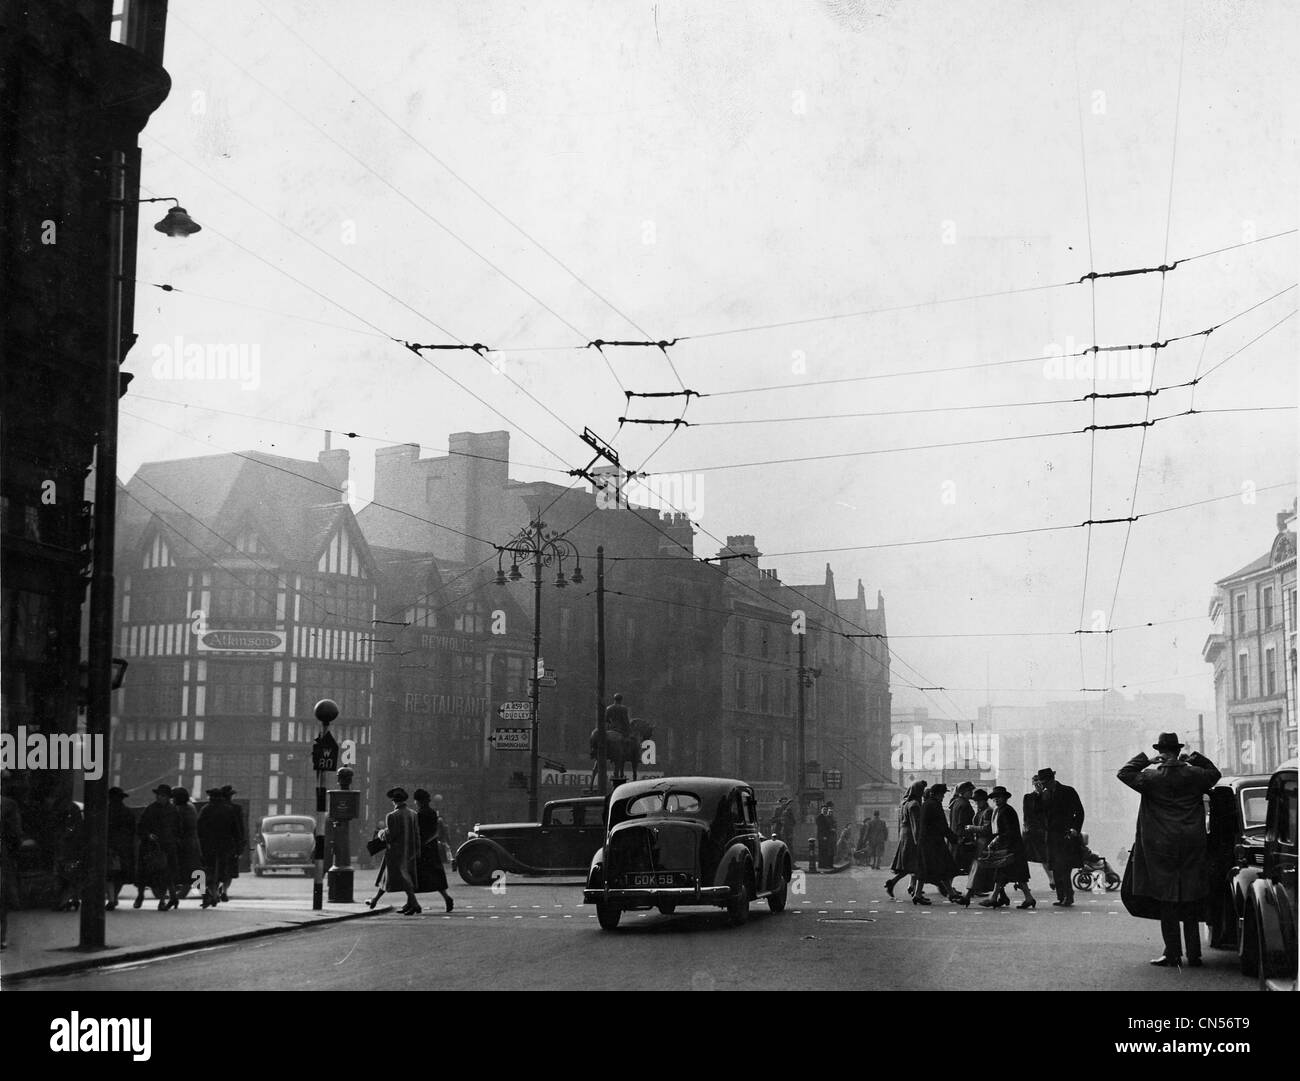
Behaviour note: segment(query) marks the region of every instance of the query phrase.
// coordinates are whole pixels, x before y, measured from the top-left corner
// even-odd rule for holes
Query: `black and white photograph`
[[[1296,547],[1300,34],[1288,0],[990,0],[374,0],[4,0],[3,38],[3,566],[3,945],[0,986],[25,993],[37,1053],[109,1052],[141,1063],[183,1032],[180,992],[347,992],[271,1000],[305,1021],[334,1000],[341,1031],[311,1038],[374,1047],[364,991],[1085,992],[1084,1054],[1206,1057],[1214,1069],[1290,1044],[1249,993],[1297,990]],[[301,1049],[255,1006],[231,1008],[239,1041],[287,1065]],[[1000,1033],[992,998],[946,999],[976,1020],[962,1042]],[[927,1034],[926,1007],[908,1007],[879,1040]],[[461,1040],[443,1006],[405,1004],[449,1042]],[[1017,1029],[1049,1015],[1048,999],[1016,996]],[[1057,1055],[1073,1037],[1047,1029],[1020,1050]]]

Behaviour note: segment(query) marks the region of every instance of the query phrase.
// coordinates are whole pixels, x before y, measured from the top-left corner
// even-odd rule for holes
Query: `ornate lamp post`
[[[575,564],[571,580],[575,585],[583,582],[579,552],[575,546],[556,531],[546,531],[545,523],[535,518],[514,539],[498,547],[498,572],[495,581],[498,586],[523,579],[518,562],[532,560],[534,592],[533,670],[531,684],[531,728],[530,779],[528,793],[528,813],[531,820],[538,820],[539,762],[539,702],[540,682],[544,673],[540,669],[542,568],[556,565],[555,587],[564,588],[568,583],[564,571],[564,559],[573,558]],[[504,559],[507,553],[511,555],[511,567],[508,576],[504,568]]]

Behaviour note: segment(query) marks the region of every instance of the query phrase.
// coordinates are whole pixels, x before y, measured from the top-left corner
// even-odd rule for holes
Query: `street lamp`
[[[498,547],[498,571],[495,582],[504,586],[508,581],[519,581],[523,576],[519,569],[519,559],[532,559],[534,592],[533,671],[531,685],[531,727],[530,780],[528,794],[528,812],[531,820],[536,820],[538,812],[539,764],[539,711],[540,681],[543,674],[540,670],[542,568],[555,564],[557,569],[556,588],[564,588],[569,580],[578,585],[583,582],[579,552],[575,546],[556,531],[548,531],[541,519],[534,519],[509,542]],[[571,557],[575,562],[572,578],[566,580],[564,573],[564,560]],[[508,552],[511,557],[511,567],[508,576],[504,569],[504,558]]]
[[[125,236],[125,206],[148,202],[177,203],[155,227],[170,237],[184,237],[201,230],[174,198],[126,199],[126,165],[124,151],[115,150],[110,153],[107,235],[107,260],[103,382],[100,388],[99,434],[96,442],[91,585],[87,663],[87,735],[102,744],[102,761],[110,764],[111,690],[120,683],[126,664],[117,665],[113,657],[115,589],[114,559],[117,462],[118,401],[124,389],[121,370],[124,348],[122,331]],[[103,902],[108,859],[107,792],[110,772],[106,769],[98,780],[84,780],[83,799],[88,854],[80,918],[80,947],[87,950],[105,948],[105,914]]]

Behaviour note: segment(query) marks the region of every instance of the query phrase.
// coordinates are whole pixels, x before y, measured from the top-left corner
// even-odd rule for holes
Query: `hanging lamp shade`
[[[184,208],[178,205],[169,209],[163,219],[154,225],[155,230],[171,237],[178,237],[183,238],[201,231],[201,226],[192,220]]]

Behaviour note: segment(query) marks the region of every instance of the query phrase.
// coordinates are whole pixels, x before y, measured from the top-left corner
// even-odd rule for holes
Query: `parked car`
[[[1244,913],[1245,896],[1262,863],[1266,812],[1266,798],[1269,774],[1225,777],[1206,795],[1210,884],[1206,916],[1211,947],[1231,949],[1238,946],[1238,924]]]
[[[551,801],[545,804],[540,824],[531,822],[476,825],[455,854],[455,866],[465,883],[476,886],[490,885],[496,870],[531,876],[582,875],[587,871],[593,854],[604,842],[603,814],[604,797],[594,796]]]
[[[1261,867],[1249,883],[1239,933],[1241,965],[1244,974],[1257,977],[1262,990],[1296,990],[1297,963],[1297,763],[1294,759],[1284,763],[1272,776],[1267,787],[1267,813]]]
[[[655,909],[667,916],[683,905],[725,908],[731,925],[745,923],[751,902],[765,898],[773,914],[786,908],[793,859],[785,842],[761,834],[753,789],[743,781],[708,777],[680,777],[640,781],[620,785],[610,796],[605,843],[592,858],[583,903],[595,905],[601,929],[615,930],[623,911]]]
[[[304,815],[277,815],[264,817],[257,835],[252,870],[259,877],[270,871],[298,868],[308,875],[314,875],[315,818]]]

